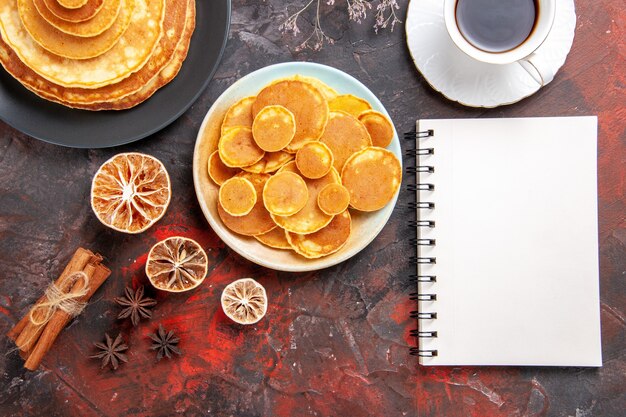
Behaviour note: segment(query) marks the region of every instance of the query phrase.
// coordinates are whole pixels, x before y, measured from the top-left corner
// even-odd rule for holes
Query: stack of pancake
[[[335,253],[345,246],[352,233],[351,209],[361,212],[376,212],[389,204],[397,193],[402,179],[401,163],[392,151],[387,150],[395,135],[393,124],[386,115],[374,110],[368,100],[349,94],[340,94],[317,78],[296,75],[291,77],[275,80],[261,89],[256,96],[244,97],[231,104],[222,119],[220,132],[208,160],[207,171],[210,178],[219,188],[216,201],[218,214],[224,225],[234,233],[253,237],[266,246],[277,249],[292,250],[305,258],[316,259]]]
[[[71,107],[89,110],[121,110],[135,106],[148,98],[177,75],[187,54],[195,23],[195,0],[0,0],[0,62],[8,72],[27,88],[43,98]]]

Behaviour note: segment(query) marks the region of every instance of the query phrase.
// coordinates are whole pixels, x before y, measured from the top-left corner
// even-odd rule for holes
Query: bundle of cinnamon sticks
[[[24,367],[30,370],[36,370],[62,330],[81,309],[77,309],[74,314],[67,308],[58,308],[57,301],[60,306],[67,298],[77,306],[86,304],[92,296],[108,277],[111,271],[101,263],[104,258],[100,255],[83,248],[78,248],[59,277],[54,283],[54,293],[47,291],[30,310],[9,332],[7,336],[14,341],[21,356],[25,361]],[[54,294],[53,300],[48,299]]]

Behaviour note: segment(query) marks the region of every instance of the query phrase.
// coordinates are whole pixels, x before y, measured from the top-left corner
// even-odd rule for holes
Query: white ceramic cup
[[[542,86],[553,80],[554,73],[548,64],[537,58],[535,52],[546,39],[553,26],[556,8],[556,0],[537,0],[539,10],[533,30],[525,41],[513,49],[503,52],[488,52],[478,48],[466,40],[458,27],[456,17],[456,7],[458,0],[444,0],[444,18],[447,30],[452,40],[459,49],[472,58],[489,64],[509,64],[517,62]]]

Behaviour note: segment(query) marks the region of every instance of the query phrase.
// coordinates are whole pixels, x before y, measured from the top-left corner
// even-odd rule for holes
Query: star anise
[[[160,323],[159,327],[158,332],[154,334],[150,334],[149,336],[154,342],[150,349],[157,350],[157,361],[159,361],[165,356],[171,359],[172,357],[172,353],[177,353],[175,354],[181,355],[182,353],[176,345],[178,344],[180,339],[174,335],[174,331],[166,331]]]
[[[109,335],[105,333],[106,343],[93,343],[100,351],[96,354],[91,356],[91,358],[95,358],[102,359],[101,369],[105,367],[110,363],[111,367],[116,370],[121,362],[128,362],[127,356],[120,352],[126,351],[128,347],[122,338],[120,333],[114,341]]]
[[[115,302],[122,306],[126,307],[119,314],[117,319],[124,319],[130,316],[133,326],[137,326],[142,318],[151,318],[151,312],[149,308],[157,304],[156,300],[148,297],[144,297],[144,287],[140,286],[134,293],[132,288],[126,287],[125,290],[125,295],[122,297],[115,298]]]

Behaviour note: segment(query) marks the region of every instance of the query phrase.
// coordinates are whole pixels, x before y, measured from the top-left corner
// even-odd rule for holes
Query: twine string
[[[77,271],[63,279],[58,285],[52,282],[45,292],[47,301],[41,303],[34,306],[29,313],[30,322],[37,327],[45,325],[52,317],[56,311],[60,309],[72,317],[79,315],[87,304],[78,300],[88,293],[89,277],[82,271]],[[62,288],[71,287],[81,279],[82,284],[80,287],[70,292],[64,292]]]

